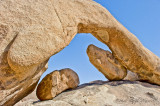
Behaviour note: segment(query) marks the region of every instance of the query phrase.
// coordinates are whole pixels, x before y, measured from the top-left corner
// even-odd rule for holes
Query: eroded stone
[[[1,0],[0,3],[0,95],[4,95],[0,99],[0,105],[12,105],[23,98],[26,95],[30,93],[25,91],[32,91],[35,87],[29,88],[33,85],[36,86],[35,82],[39,82],[38,81],[41,75],[44,71],[45,64],[47,64],[47,60],[53,55],[57,53],[67,46],[77,33],[90,33],[98,39],[109,47],[113,54],[119,62],[129,70],[138,74],[145,80],[152,83],[159,84],[160,86],[160,59],[150,51],[144,47],[136,37],[123,26],[109,13],[107,9],[103,8],[102,6],[91,0],[29,0]],[[24,91],[26,93],[23,97]],[[5,73],[9,73],[9,75]]]
[[[93,45],[89,45],[87,49],[87,53],[90,61],[105,77],[109,80],[122,80],[125,76],[126,78],[127,73],[127,69],[122,65],[121,65],[119,61],[115,58],[114,57],[109,51],[106,51]]]
[[[56,96],[62,92],[68,89],[72,89],[77,87],[79,84],[79,78],[78,76],[73,70],[69,69],[63,69],[59,71],[57,71],[57,70],[47,75],[40,83],[37,88],[36,95],[37,93],[37,96],[41,101],[53,99]]]
[[[141,80],[140,75],[139,77],[136,73],[129,71],[127,71],[127,76],[123,79],[125,80],[136,81],[140,81]]]

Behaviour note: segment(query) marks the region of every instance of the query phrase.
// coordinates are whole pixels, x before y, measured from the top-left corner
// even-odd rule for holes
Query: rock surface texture
[[[128,70],[127,75],[124,79],[125,80],[135,81],[139,81],[142,80],[143,82],[143,79],[139,77],[141,76],[137,75],[139,74],[129,71]]]
[[[106,51],[97,47],[93,45],[89,45],[87,49],[87,53],[90,61],[101,73],[103,73],[104,76],[109,80],[121,80],[125,78],[127,74],[127,70],[124,66],[120,64],[118,60],[114,58],[114,56],[108,51]]]
[[[108,46],[112,52],[114,57],[119,60],[121,64],[131,71],[139,74],[143,79],[156,84],[160,84],[160,59],[150,51],[143,46],[138,39],[123,26],[109,13],[107,9],[103,8],[102,6],[91,0],[26,0],[1,0],[0,3],[0,94],[1,96],[0,101],[0,105],[13,105],[34,90],[35,87],[42,73],[46,70],[47,64],[48,59],[53,55],[57,53],[67,46],[77,33],[90,33],[94,36],[99,40]]]
[[[97,81],[90,83],[79,86],[77,89],[61,93],[61,94],[56,97],[52,100],[40,102],[29,102],[27,101],[20,104],[23,106],[159,106],[160,102],[160,87],[155,85],[153,85],[146,83],[135,81],[136,82],[126,81],[116,81],[108,82]]]
[[[129,71],[127,71],[127,70],[109,51],[106,51],[102,49],[97,47],[94,45],[89,45],[87,49],[87,54],[91,63],[104,75],[107,79],[111,81],[116,80],[123,80],[121,79],[133,81],[141,80],[140,76],[136,73]]]
[[[24,98],[14,105],[15,106],[26,106],[22,104],[26,103],[31,103],[32,101],[32,103],[39,100],[36,95],[36,88],[32,93],[28,95]]]
[[[47,75],[40,83],[37,88],[36,95],[37,93],[37,96],[41,101],[53,99],[56,96],[62,92],[68,89],[72,89],[77,87],[79,84],[79,78],[78,76],[73,70],[69,69],[63,69],[59,71],[55,71]]]

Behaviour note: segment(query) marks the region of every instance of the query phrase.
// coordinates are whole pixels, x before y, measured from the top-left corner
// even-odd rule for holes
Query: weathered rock
[[[139,77],[136,73],[129,71],[127,71],[127,76],[123,79],[125,80],[136,81],[140,81],[141,80],[140,75]]]
[[[37,71],[34,73],[32,74],[34,75],[29,76],[24,80],[26,81],[19,82],[17,81],[19,80],[15,80],[18,82],[14,83],[16,84],[15,87],[8,89],[10,88],[6,89],[4,88],[9,86],[5,85],[0,85],[1,86],[0,93],[1,96],[0,101],[0,105],[5,106],[11,106],[16,103],[24,97],[31,93],[35,88],[40,78],[43,73],[47,68],[48,67],[47,62],[47,61],[37,67]],[[9,80],[6,78],[7,79],[3,79],[0,81],[11,81]],[[3,78],[8,77],[6,76],[2,76],[4,77],[0,77]],[[7,70],[10,71],[12,70]],[[10,84],[12,84],[11,82]]]
[[[25,101],[26,103],[29,102],[34,102],[39,101],[39,100],[36,95],[36,87],[35,90],[30,94],[24,98],[14,105],[15,106],[24,106]]]
[[[48,59],[53,55],[57,53],[67,46],[77,33],[90,33],[94,35],[99,40],[107,45],[111,50],[113,54],[119,61],[123,66],[127,67],[130,71],[138,73],[145,80],[147,80],[152,83],[159,84],[160,86],[160,59],[155,55],[143,46],[137,38],[124,27],[104,8],[102,6],[91,0],[26,0],[1,0],[0,3],[0,94],[1,96],[0,101],[0,105],[12,105],[28,94],[33,90],[37,83],[39,78],[43,72],[44,67]]]
[[[116,58],[114,58],[114,56],[108,51],[106,51],[93,45],[89,45],[87,49],[87,53],[90,61],[101,73],[103,73],[104,76],[109,80],[120,80],[124,79],[125,76],[126,78],[127,73],[127,69],[122,65],[120,64]]]
[[[26,102],[22,103],[22,106],[67,106],[159,106],[160,102],[160,87],[155,85],[153,85],[146,83],[135,81],[136,82],[126,81],[116,81],[108,82],[98,81],[94,81],[94,82],[86,84],[80,86],[76,89],[74,90],[70,90],[66,92],[64,92],[59,95],[52,100],[40,102],[30,102]]]
[[[106,51],[102,49],[97,47],[94,45],[89,45],[87,49],[87,53],[90,61],[105,77],[109,80],[124,80],[122,79],[126,80],[135,81],[141,80],[140,75],[139,77],[136,73],[129,71],[127,71],[127,70],[109,51]]]
[[[52,99],[59,94],[64,91],[68,89],[72,89],[77,87],[79,84],[79,78],[78,76],[73,70],[69,69],[63,69],[59,71],[55,71],[47,75],[40,83],[37,88],[37,89],[36,93],[38,98],[42,101],[44,100],[48,100]]]

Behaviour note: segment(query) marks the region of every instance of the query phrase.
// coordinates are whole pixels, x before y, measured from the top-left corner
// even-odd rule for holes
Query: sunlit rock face
[[[28,0],[1,0],[0,3],[0,94],[1,96],[0,101],[0,105],[13,105],[34,90],[35,87],[39,79],[42,74],[47,68],[47,63],[49,58],[53,55],[57,53],[67,46],[77,33],[90,33],[94,36],[99,40],[108,46],[112,52],[114,57],[124,66],[131,71],[139,74],[143,79],[156,84],[160,84],[160,59],[155,55],[143,46],[137,38],[124,27],[103,7],[95,2],[91,0]]]
[[[87,53],[90,61],[105,77],[109,80],[121,80],[125,78],[127,74],[127,70],[124,66],[119,63],[119,61],[115,58],[114,57],[109,51],[106,51],[93,45],[89,45],[87,49]]]
[[[41,101],[48,100],[52,99],[59,94],[68,89],[72,89],[77,87],[79,84],[79,78],[78,76],[73,70],[69,69],[63,69],[59,71],[58,70],[54,71],[46,76],[40,83],[37,88],[36,95],[37,93],[37,96]]]
[[[120,80],[124,80],[137,81],[143,80],[143,78],[141,78],[139,74],[132,72],[126,69],[125,66],[124,66],[113,56],[111,52],[103,50],[104,49],[99,48],[94,45],[89,45],[87,49],[87,54],[91,63],[105,76],[108,80],[112,81],[116,80],[116,81]]]
[[[65,92],[62,93],[55,97],[54,99],[45,101],[38,101],[34,102],[32,101],[33,99],[26,101],[21,102],[16,105],[17,106],[63,106],[159,106],[160,102],[160,97],[159,86],[143,82],[133,81],[108,81],[110,82],[104,81],[95,81],[81,85],[76,89]]]

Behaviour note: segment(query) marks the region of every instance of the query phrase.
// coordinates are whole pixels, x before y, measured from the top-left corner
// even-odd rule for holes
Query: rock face
[[[94,45],[89,45],[87,49],[87,52],[90,62],[103,74],[107,79],[112,81],[113,80],[120,80],[125,79],[123,80],[128,80],[132,81],[141,80],[140,76],[137,75],[137,74],[130,71],[127,71],[127,70],[109,51],[106,51],[102,49],[97,47]]]
[[[79,86],[77,89],[61,93],[61,94],[56,97],[52,100],[41,102],[31,102],[25,102],[20,105],[25,106],[23,105],[27,106],[159,106],[160,102],[160,87],[155,85],[153,85],[146,83],[135,81],[137,82],[125,81],[118,81],[108,82],[97,81],[90,83]]]
[[[91,0],[25,0],[1,0],[0,3],[0,94],[1,96],[0,101],[0,105],[13,105],[27,95],[32,91],[33,91],[39,79],[42,74],[46,69],[45,67],[49,58],[53,55],[57,53],[67,46],[77,33],[90,33],[110,48],[114,56],[118,59],[121,64],[131,71],[137,73],[145,80],[147,80],[152,83],[159,84],[160,86],[160,59],[155,55],[143,46],[137,38],[124,27],[104,8],[102,6]]]
[[[137,74],[130,71],[129,72],[128,70],[127,75],[124,79],[124,80],[137,81],[144,80],[140,78],[141,77],[137,75]]]
[[[68,89],[72,89],[77,87],[79,84],[79,78],[78,76],[73,70],[69,69],[63,69],[59,71],[55,71],[47,75],[40,83],[37,88],[36,95],[37,93],[37,96],[41,101],[53,99],[56,96],[62,92]]]
[[[15,106],[25,106],[22,104],[29,102],[27,103],[31,102],[34,102],[39,100],[36,95],[36,88],[32,93],[27,96],[14,105]]]
[[[120,62],[116,59],[114,57],[109,51],[106,51],[97,47],[93,45],[89,45],[87,49],[87,53],[90,61],[101,73],[103,73],[104,76],[109,80],[120,80],[124,79],[125,76],[126,78],[127,73],[127,69],[119,63]]]
[[[0,90],[0,96],[1,94],[0,102],[0,106],[2,105],[3,106],[11,106],[16,103],[24,97],[31,93],[35,88],[37,84],[39,79],[45,70],[46,70],[48,66],[45,62],[45,64],[41,64],[38,68],[37,66],[37,71],[32,75],[27,77],[27,79],[25,81],[19,82],[16,80],[17,82],[15,83],[15,87],[6,89],[3,87],[7,87],[7,85],[0,85],[2,88]],[[4,79],[1,81],[6,80],[7,83],[8,79]],[[4,78],[7,76],[4,76],[0,78]],[[10,70],[9,70],[7,71],[12,71]],[[12,82],[9,83],[12,84]]]

